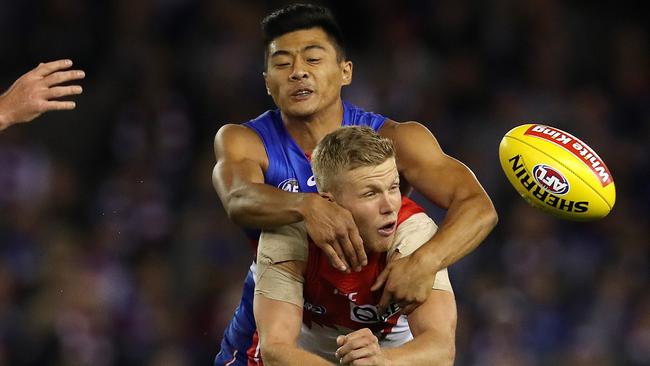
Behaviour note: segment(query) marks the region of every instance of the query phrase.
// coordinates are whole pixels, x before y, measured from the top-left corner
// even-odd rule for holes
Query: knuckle
[[[47,110],[47,106],[44,100],[39,100],[35,102],[35,108],[38,112],[42,112]]]

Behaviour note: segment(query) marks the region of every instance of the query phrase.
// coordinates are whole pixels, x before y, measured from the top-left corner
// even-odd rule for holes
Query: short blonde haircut
[[[342,173],[359,167],[376,166],[395,156],[395,151],[392,141],[379,135],[372,128],[361,126],[349,126],[335,130],[324,137],[317,145],[312,154],[311,165],[319,192],[332,192],[335,188],[335,178]]]

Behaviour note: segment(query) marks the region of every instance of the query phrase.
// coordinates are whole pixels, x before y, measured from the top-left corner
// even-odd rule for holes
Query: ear
[[[343,85],[350,85],[352,81],[353,69],[353,63],[350,61],[343,61],[342,63],[341,61],[342,66],[341,68]]]
[[[268,82],[267,73],[265,70],[262,74],[265,82],[265,84],[267,95],[271,95],[270,90],[268,86]]]
[[[324,198],[330,201],[330,202],[334,202],[334,197],[332,193],[330,192],[319,192],[319,195]]]

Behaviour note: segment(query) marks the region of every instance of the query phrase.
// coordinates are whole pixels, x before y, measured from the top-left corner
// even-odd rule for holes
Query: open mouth
[[[291,97],[295,99],[301,100],[309,98],[313,93],[313,90],[312,90],[308,88],[302,88],[295,91],[291,94]]]
[[[379,234],[383,236],[388,236],[392,234],[395,230],[396,226],[396,221],[392,221],[382,226],[378,229]]]

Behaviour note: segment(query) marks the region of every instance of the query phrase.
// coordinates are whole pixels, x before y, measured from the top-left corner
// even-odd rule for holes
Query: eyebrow
[[[317,44],[312,44],[314,45],[309,45],[304,47],[301,51],[302,52],[303,52],[314,49],[319,49],[325,51],[326,51],[325,47],[322,46]],[[278,50],[274,52],[273,52],[270,57],[272,58],[278,56],[284,55],[288,55],[292,54],[289,51],[285,50]]]

